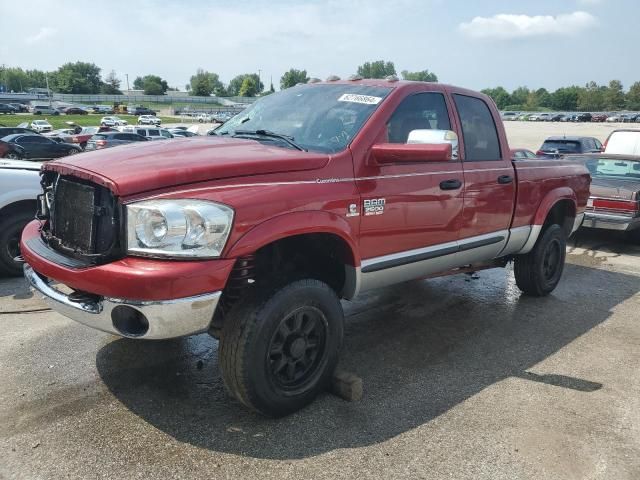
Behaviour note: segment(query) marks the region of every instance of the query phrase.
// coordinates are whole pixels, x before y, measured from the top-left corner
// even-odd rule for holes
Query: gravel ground
[[[477,280],[465,275],[409,283],[366,294],[353,303],[345,303],[347,322],[342,366],[364,380],[364,398],[353,404],[327,394],[296,415],[271,421],[246,412],[224,392],[217,360],[217,342],[205,335],[164,342],[134,342],[91,330],[48,310],[25,289],[22,279],[0,279],[0,478],[33,479],[92,478],[283,478],[532,479],[640,479],[640,324],[640,247],[629,244],[620,236],[585,232],[572,239],[564,279],[553,295],[539,300],[520,296],[510,269],[479,272]]]

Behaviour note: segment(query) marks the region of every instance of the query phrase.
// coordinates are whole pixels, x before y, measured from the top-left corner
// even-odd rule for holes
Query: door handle
[[[513,177],[509,175],[503,175],[498,177],[497,182],[500,184],[508,184],[513,182]]]
[[[441,190],[455,190],[461,188],[462,184],[463,183],[459,180],[455,179],[451,179],[443,181],[439,184]]]

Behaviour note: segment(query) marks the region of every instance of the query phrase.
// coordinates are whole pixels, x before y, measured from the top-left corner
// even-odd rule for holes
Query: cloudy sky
[[[619,78],[626,87],[640,79],[640,64],[637,60],[638,33],[637,22],[640,15],[639,0],[475,0],[316,0],[222,1],[110,0],[106,2],[69,1],[0,0],[3,36],[0,45],[0,64],[51,70],[65,62],[80,60],[97,63],[105,74],[112,69],[124,80],[127,72],[131,83],[136,76],[151,73],[165,77],[170,85],[183,88],[198,67],[218,73],[225,83],[237,74],[259,71],[266,86],[272,76],[277,89],[280,75],[291,67],[308,70],[309,75],[324,78],[331,74],[348,76],[365,60],[393,60],[398,71],[428,69],[438,74],[440,81],[477,89],[500,85],[510,89],[520,86],[555,88],[594,80],[600,83]]]

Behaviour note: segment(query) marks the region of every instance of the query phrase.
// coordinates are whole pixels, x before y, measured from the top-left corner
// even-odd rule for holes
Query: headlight
[[[230,207],[212,202],[200,200],[149,200],[127,205],[127,244],[128,252],[151,256],[181,257],[219,257],[230,234],[234,212]]]

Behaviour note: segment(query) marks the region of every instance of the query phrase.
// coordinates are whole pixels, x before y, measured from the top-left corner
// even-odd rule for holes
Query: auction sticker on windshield
[[[382,99],[382,97],[370,96],[366,95],[354,94],[343,94],[337,101],[345,102],[365,104],[372,105],[377,105]]]

